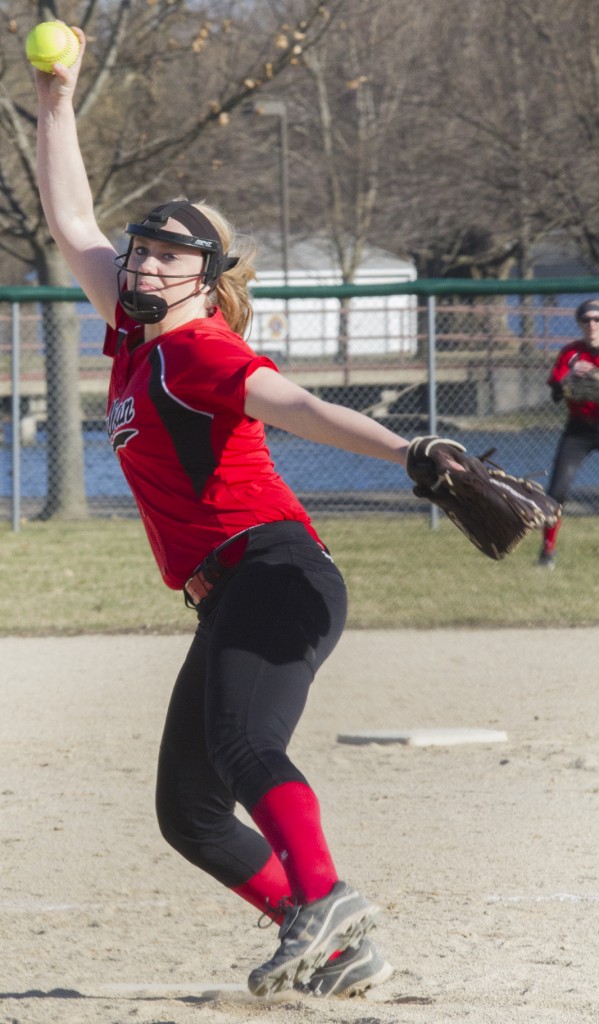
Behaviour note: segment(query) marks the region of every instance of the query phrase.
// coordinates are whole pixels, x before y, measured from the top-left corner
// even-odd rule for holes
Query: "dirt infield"
[[[222,1024],[321,1024],[441,1024],[468,1019],[476,1024],[596,1024],[599,1012],[599,703],[596,696],[598,628],[581,631],[348,632],[319,676],[293,745],[294,757],[316,787],[339,872],[385,908],[376,941],[396,969],[393,978],[365,999],[320,1001],[297,995],[263,1002],[244,991],[247,972],[275,950],[276,928],[257,929],[257,913],[172,853],[160,836],[154,820],[153,793],[156,753],[170,687],[188,644],[185,637],[126,636],[0,640],[1,892],[0,1023],[5,1024],[189,1024],[201,1021]],[[336,735],[357,730],[478,727],[507,731],[507,742],[424,747],[339,744]]]

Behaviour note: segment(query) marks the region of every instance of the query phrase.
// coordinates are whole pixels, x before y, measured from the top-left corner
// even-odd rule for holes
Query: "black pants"
[[[594,450],[599,450],[599,425],[576,419],[569,419],[561,436],[555,455],[551,479],[547,490],[560,504],[564,503],[577,472],[585,458]]]
[[[272,853],[265,838],[233,816],[236,800],[249,812],[272,787],[291,781],[307,781],[286,754],[288,743],[304,708],[314,674],[336,645],[345,624],[347,605],[344,581],[330,558],[299,523],[281,522],[253,529],[243,558],[229,579],[219,583],[201,605],[199,627],[175,685],[167,715],[159,759],[157,786],[157,815],[164,838],[187,859],[230,888],[243,884],[263,867]]]

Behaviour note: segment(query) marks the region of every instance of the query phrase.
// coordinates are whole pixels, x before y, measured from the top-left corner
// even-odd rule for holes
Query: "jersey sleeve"
[[[579,347],[575,345],[570,344],[563,347],[558,354],[547,380],[548,385],[552,387],[557,384],[565,377],[580,354]]]
[[[217,396],[230,411],[242,413],[244,408],[246,396],[246,381],[259,367],[268,367],[278,372],[276,365],[272,360],[267,357],[253,354],[249,359],[242,361],[230,376],[223,379],[215,390]]]
[[[176,399],[197,410],[216,411],[226,411],[240,416],[244,414],[245,398],[245,383],[248,377],[260,367],[268,367],[278,373],[276,365],[270,358],[256,353],[240,338],[232,332],[218,332],[214,338],[209,331],[201,338],[194,331],[185,339],[180,338],[172,345],[165,343],[163,347],[164,381],[169,391]]]
[[[103,349],[103,354],[113,359],[116,353],[118,333],[117,329],[108,324],[106,325]]]
[[[117,302],[115,313],[115,326],[106,325],[103,349],[103,354],[110,358],[114,358],[124,336],[131,332],[136,330],[141,333],[140,325],[127,316],[121,305]]]

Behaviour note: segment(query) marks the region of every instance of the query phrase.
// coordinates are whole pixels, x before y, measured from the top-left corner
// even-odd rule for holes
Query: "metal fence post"
[[[21,487],[20,471],[21,467],[20,424],[21,420],[20,413],[20,304],[14,301],[11,305],[12,348],[11,375],[12,398],[11,402],[12,428],[12,529],[17,533],[20,529]]]
[[[436,376],[436,300],[434,295],[428,295],[427,300],[427,334],[428,406],[429,434],[433,435],[437,433]],[[430,513],[430,523],[431,529],[437,529],[439,521],[439,511],[436,505],[431,504]]]

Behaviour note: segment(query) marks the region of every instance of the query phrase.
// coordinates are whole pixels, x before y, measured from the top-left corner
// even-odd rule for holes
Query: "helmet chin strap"
[[[120,303],[127,314],[136,321],[143,324],[154,324],[163,320],[168,311],[169,307],[165,299],[160,296],[129,290],[123,290],[119,292]]]
[[[170,305],[162,296],[152,293],[140,292],[137,288],[139,276],[153,276],[134,271],[134,289],[121,288],[121,276],[124,272],[124,268],[119,270],[117,278],[118,282],[119,300],[127,315],[137,322],[144,324],[153,324],[161,322],[165,317],[169,310],[186,301],[199,293],[196,289]],[[198,278],[204,277],[201,273]]]

